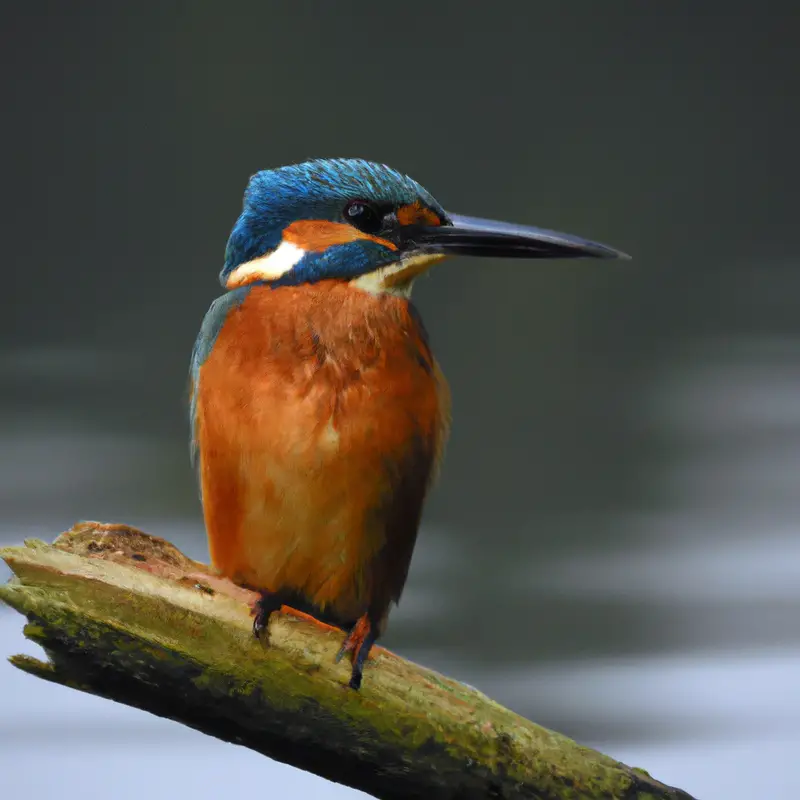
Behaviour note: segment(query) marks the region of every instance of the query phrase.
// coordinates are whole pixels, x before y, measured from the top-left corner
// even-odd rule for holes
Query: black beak
[[[414,225],[404,226],[401,231],[403,249],[442,254],[535,259],[548,258],[607,258],[630,259],[628,255],[611,247],[575,236],[540,228],[453,214],[448,216],[450,223],[439,226],[424,226]]]

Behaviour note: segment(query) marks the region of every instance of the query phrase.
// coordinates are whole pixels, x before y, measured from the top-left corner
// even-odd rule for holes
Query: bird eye
[[[375,233],[380,230],[382,223],[382,219],[379,213],[371,204],[366,201],[360,200],[353,200],[348,203],[344,210],[344,216],[348,223],[365,233]]]

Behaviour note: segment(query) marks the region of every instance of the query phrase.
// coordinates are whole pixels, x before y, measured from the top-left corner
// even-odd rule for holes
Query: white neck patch
[[[433,264],[445,258],[445,255],[436,253],[419,253],[408,256],[397,262],[392,263],[360,276],[350,281],[351,285],[372,294],[389,294],[406,298],[410,297],[415,278],[424,272]]]
[[[277,248],[248,262],[239,265],[230,273],[226,281],[226,288],[231,289],[259,280],[272,281],[282,277],[301,261],[308,251],[290,242],[282,241]]]

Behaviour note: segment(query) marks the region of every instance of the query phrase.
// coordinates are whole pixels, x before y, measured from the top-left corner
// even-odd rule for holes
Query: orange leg
[[[352,669],[349,687],[358,690],[361,686],[363,675],[363,668],[372,646],[377,638],[377,631],[370,619],[368,614],[364,614],[356,623],[346,638],[336,657],[338,663],[346,653],[352,653]]]
[[[378,635],[377,628],[370,619],[368,614],[364,614],[355,624],[345,639],[336,657],[337,664],[346,653],[352,653],[352,669],[349,687],[359,690],[362,682],[364,665]],[[332,630],[336,629],[303,612],[298,611],[288,606],[284,606],[279,595],[262,591],[251,612],[253,618],[253,635],[265,645],[269,645],[269,621],[272,614],[285,608],[286,612],[314,623],[325,629]]]
[[[293,616],[311,623],[325,631],[340,632],[342,629],[322,621],[310,614],[296,609],[288,605],[284,605],[280,609],[281,613]]]

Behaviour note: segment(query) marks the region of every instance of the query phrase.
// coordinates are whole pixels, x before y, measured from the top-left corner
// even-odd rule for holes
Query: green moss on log
[[[596,798],[692,800],[687,794],[520,717],[471,688],[377,647],[360,693],[347,688],[349,666],[333,662],[342,634],[289,614],[277,615],[270,625],[270,646],[266,649],[251,637],[250,594],[221,580],[163,540],[126,527],[84,523],[58,538],[53,546],[37,541],[0,551],[15,575],[0,591],[0,598],[27,617],[26,636],[44,647],[48,662],[16,655],[11,662],[30,674],[138,707],[383,798],[538,798],[545,800]]]

